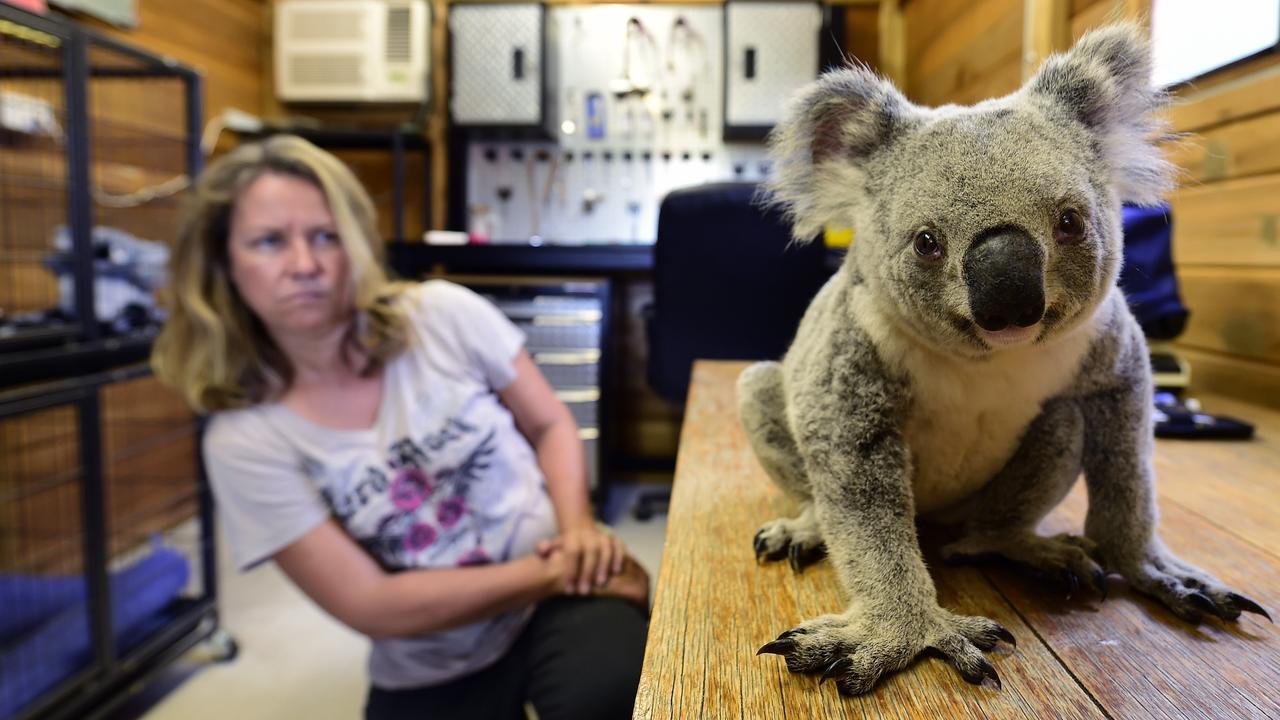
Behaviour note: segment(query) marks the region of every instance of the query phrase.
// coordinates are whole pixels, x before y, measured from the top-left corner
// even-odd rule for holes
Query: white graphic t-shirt
[[[460,286],[438,280],[421,284],[402,295],[410,322],[409,347],[386,366],[382,399],[374,429],[336,430],[314,424],[277,402],[214,415],[203,441],[205,465],[229,536],[236,566],[244,570],[268,559],[331,516],[388,572],[505,562],[531,553],[537,541],[557,534],[555,516],[535,454],[496,395],[516,378],[513,361],[524,340],[524,334],[483,298]],[[502,657],[527,622],[531,607],[456,629],[425,636],[374,641],[369,668],[373,685],[394,690],[436,684],[479,670]]]

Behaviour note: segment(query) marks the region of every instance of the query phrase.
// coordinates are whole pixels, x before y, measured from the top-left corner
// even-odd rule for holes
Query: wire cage
[[[20,359],[13,351],[74,342],[100,367],[111,360],[98,351],[102,346],[146,348],[165,318],[156,293],[165,284],[168,259],[179,225],[183,197],[202,160],[199,135],[202,122],[199,74],[177,62],[145,53],[73,24],[39,18],[0,4],[0,70],[0,248],[0,362],[7,367]],[[49,378],[61,371],[37,354],[29,364]],[[86,363],[81,357],[75,369],[83,373]]]
[[[61,300],[56,276],[43,267],[50,241],[59,227],[66,227],[70,213],[71,169],[65,139],[73,59],[71,35],[67,28],[37,21],[33,24],[0,23],[0,350],[77,336],[80,329],[72,314],[57,312]],[[0,20],[15,12],[0,7]],[[68,300],[75,306],[74,284]]]
[[[103,715],[150,673],[217,629],[210,497],[201,477],[196,418],[140,364],[164,316],[156,297],[176,232],[182,195],[200,166],[200,77],[186,66],[126,46],[66,21],[35,16],[0,2],[0,391],[0,418],[0,718],[83,718]]]
[[[205,486],[200,482],[197,422],[178,397],[158,385],[144,366],[0,395],[0,607],[0,717],[83,717],[87,708],[102,711],[105,697],[118,697],[142,669],[154,667],[209,635],[215,626],[213,540]]]

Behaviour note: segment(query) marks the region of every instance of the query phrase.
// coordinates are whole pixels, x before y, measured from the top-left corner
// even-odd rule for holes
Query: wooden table
[[[1237,624],[1209,620],[1195,629],[1114,579],[1108,601],[1089,596],[1070,600],[1014,571],[988,566],[946,567],[928,558],[943,606],[963,613],[988,615],[1010,629],[1018,639],[1016,650],[1003,646],[987,655],[1003,679],[1003,690],[966,684],[943,660],[924,659],[883,681],[867,696],[843,699],[831,682],[818,687],[816,677],[789,674],[780,656],[754,654],[761,645],[805,619],[845,607],[833,571],[826,560],[795,576],[785,562],[756,565],[751,539],[761,523],[794,509],[756,462],[736,415],[733,386],[745,363],[699,362],[695,368],[682,434],[666,540],[634,718],[1124,718],[1280,718],[1280,630],[1255,615],[1244,615]],[[1251,442],[1158,441],[1157,448],[1161,536],[1179,556],[1204,568],[1280,616],[1280,413],[1219,398],[1203,398],[1209,411],[1239,416],[1258,425],[1258,439]],[[1082,482],[1043,525],[1041,532],[1080,531],[1087,505]]]

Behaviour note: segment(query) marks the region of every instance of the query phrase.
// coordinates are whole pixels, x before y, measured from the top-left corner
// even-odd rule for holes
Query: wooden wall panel
[[[1280,123],[1276,114],[1268,113],[1204,130],[1176,145],[1169,154],[1169,158],[1184,171],[1183,184],[1209,183],[1230,179],[1280,172]]]
[[[1189,187],[1176,192],[1172,198],[1174,259],[1182,267],[1204,265],[1237,265],[1261,267],[1280,267],[1280,175],[1271,175]]]
[[[1273,363],[1255,361],[1233,355],[1203,350],[1180,344],[1178,348],[1178,354],[1188,361],[1192,369],[1191,382],[1193,390],[1200,391],[1210,390],[1254,403],[1280,408],[1280,366]],[[1208,412],[1215,412],[1214,407],[1205,407]]]
[[[263,85],[270,80],[264,74],[264,36],[270,29],[264,18],[265,0],[138,0],[138,27],[130,30],[117,29],[87,17],[83,22],[117,39],[153,52],[170,56],[201,71],[205,85],[205,116],[210,117],[231,106],[255,114],[261,114],[263,107]]]
[[[846,53],[873,70],[879,71],[880,34],[879,29],[879,8],[875,5],[867,6],[850,6],[845,9],[845,39]]]
[[[1169,155],[1184,173],[1182,187],[1172,198],[1175,259],[1184,301],[1192,314],[1187,329],[1177,346],[1192,362],[1192,387],[1280,405],[1280,317],[1280,98],[1280,58],[1272,54],[1220,71],[1178,89],[1169,117],[1176,131],[1190,134]]]
[[[1178,132],[1193,132],[1230,122],[1280,111],[1280,62],[1269,58],[1257,64],[1255,71],[1248,75],[1205,87],[1203,83],[1197,83],[1197,89],[1190,96],[1184,95],[1175,99],[1169,115],[1173,129]]]
[[[969,4],[921,0],[907,5],[904,10],[907,38],[907,95],[913,101],[932,106],[949,103],[968,104],[1014,91],[1020,86],[1023,24],[1023,0],[982,0]]]
[[[1150,12],[1150,0],[1072,0],[1070,10],[1070,33],[1072,42],[1089,30],[1108,23],[1126,19],[1147,24]]]
[[[1215,268],[1184,265],[1179,272],[1180,288],[1185,303],[1192,311],[1186,330],[1178,340],[1183,345],[1268,363],[1280,365],[1280,270],[1272,269]]]

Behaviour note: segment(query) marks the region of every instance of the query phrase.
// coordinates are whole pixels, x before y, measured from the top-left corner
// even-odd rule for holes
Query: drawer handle
[[[600,392],[598,388],[588,388],[584,389],[567,389],[557,390],[555,393],[558,399],[567,404],[574,403],[587,403],[599,401],[600,396]]]
[[[536,315],[533,319],[534,326],[558,326],[591,325],[599,322],[602,318],[602,314],[598,311],[580,311],[580,312],[551,315]]]
[[[752,46],[747,46],[744,50],[744,73],[745,79],[750,80],[754,79],[756,75],[756,49]]]
[[[576,352],[539,352],[534,354],[534,360],[536,364],[559,365],[587,365],[599,362],[600,358],[600,350],[585,350]]]
[[[515,80],[520,80],[524,79],[525,69],[525,64],[524,60],[525,52],[523,48],[516,47],[513,53],[513,76]]]

